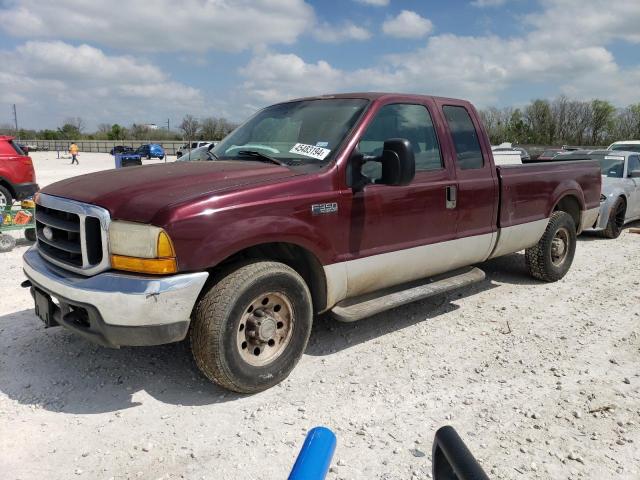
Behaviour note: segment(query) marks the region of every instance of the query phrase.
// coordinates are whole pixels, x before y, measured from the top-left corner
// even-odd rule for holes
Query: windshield
[[[591,157],[594,159],[598,159],[600,164],[602,175],[605,176],[615,178],[622,178],[624,170],[624,162],[625,158],[623,157],[608,155],[601,155],[595,156]]]
[[[332,159],[341,143],[360,117],[368,102],[363,99],[322,99],[291,102],[270,106],[260,111],[219,143],[212,152],[220,159],[231,159],[254,160],[259,157],[246,152],[256,152],[260,155],[270,157],[288,165],[297,165],[313,163],[324,166]]]
[[[611,151],[625,151],[640,152],[640,144],[615,144],[617,145],[612,145],[610,148]]]
[[[551,150],[546,150],[548,151],[543,151],[543,153],[539,156],[548,157],[554,157],[560,153],[559,151]]]

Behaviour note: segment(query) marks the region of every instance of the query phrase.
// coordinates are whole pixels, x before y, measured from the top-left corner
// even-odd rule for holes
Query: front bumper
[[[594,222],[589,228],[585,228],[584,231],[589,232],[593,232],[605,230],[607,227],[611,213],[612,204],[608,198],[606,202],[602,202],[598,210],[599,213],[597,218]]]
[[[35,246],[26,252],[23,258],[24,271],[33,288],[57,300],[53,313],[54,321],[101,345],[113,347],[126,346],[158,345],[183,340],[187,334],[192,309],[208,277],[208,272],[202,272],[159,277],[127,274],[110,271],[90,277],[81,276],[55,266],[43,259]]]
[[[13,184],[12,186],[15,192],[16,200],[22,200],[26,198],[33,196],[39,189],[38,183],[22,183],[20,184]]]

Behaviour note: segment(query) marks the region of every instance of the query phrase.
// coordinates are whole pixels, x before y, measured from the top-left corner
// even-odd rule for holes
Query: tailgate
[[[498,219],[498,226],[502,228],[538,220],[549,217],[557,202],[566,195],[571,195],[577,199],[581,211],[599,207],[599,203],[601,184],[601,173],[599,165],[596,161],[568,161],[502,166],[497,167],[500,189],[500,197]]]

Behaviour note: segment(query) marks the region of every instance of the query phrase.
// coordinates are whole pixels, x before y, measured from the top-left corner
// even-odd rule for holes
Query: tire
[[[2,211],[13,204],[13,198],[10,191],[5,187],[1,185],[0,186],[0,211]]]
[[[618,198],[611,209],[607,227],[599,233],[601,237],[612,239],[618,238],[622,231],[623,226],[626,213],[626,202],[622,198]]]
[[[546,230],[537,244],[533,247],[526,249],[525,254],[525,260],[529,273],[535,278],[547,282],[554,282],[563,278],[570,268],[575,254],[576,244],[576,226],[572,217],[565,212],[555,211],[550,218]]]
[[[15,238],[9,235],[4,234],[0,234],[0,252],[7,252],[12,251],[16,244],[16,242]]]
[[[197,303],[192,320],[190,334],[191,348],[196,364],[206,377],[224,388],[241,393],[255,393],[268,389],[285,379],[296,365],[306,348],[312,325],[313,310],[311,296],[307,285],[297,272],[282,263],[267,261],[258,261],[251,263],[238,265],[210,287]]]
[[[28,228],[24,230],[24,235],[27,240],[31,242],[35,242],[36,240],[36,232],[35,228]]]
[[[146,158],[148,159],[146,160],[150,160],[152,158],[150,154],[148,154]]]

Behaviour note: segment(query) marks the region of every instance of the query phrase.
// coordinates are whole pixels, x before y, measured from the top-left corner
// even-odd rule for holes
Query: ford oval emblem
[[[45,238],[50,241],[53,239],[53,232],[51,228],[47,226],[43,228],[42,232]]]

